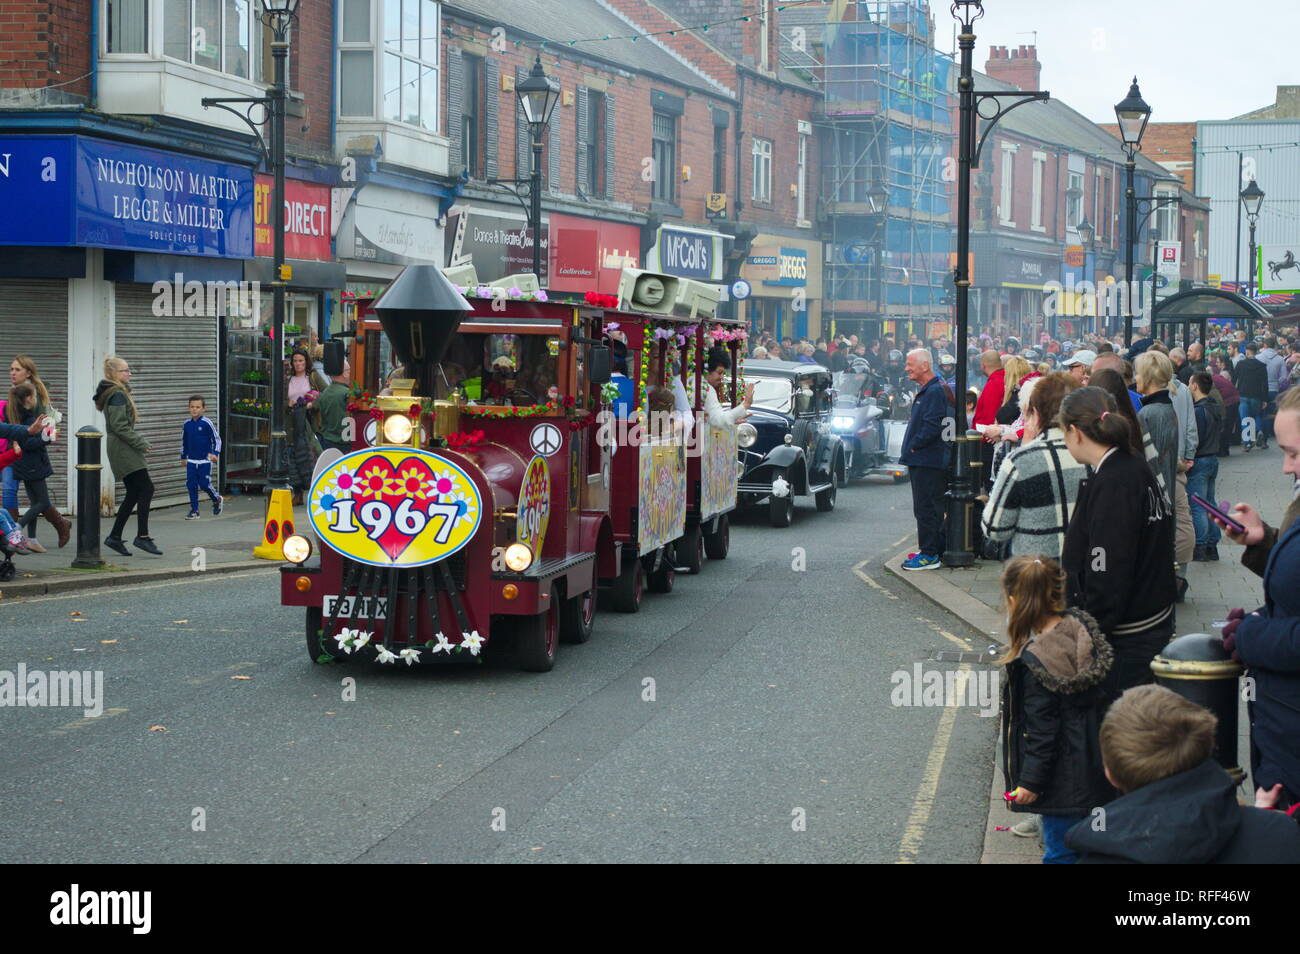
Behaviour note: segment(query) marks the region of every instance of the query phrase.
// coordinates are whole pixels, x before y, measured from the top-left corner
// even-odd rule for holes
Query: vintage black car
[[[832,511],[835,505],[837,483],[844,482],[846,461],[842,443],[832,428],[833,405],[832,376],[829,370],[814,364],[759,360],[746,363],[744,370],[745,381],[756,385],[751,415],[739,430],[739,460],[743,466],[738,499],[739,506],[753,506],[768,501],[772,526],[785,527],[792,522],[795,495],[812,494],[819,511]]]

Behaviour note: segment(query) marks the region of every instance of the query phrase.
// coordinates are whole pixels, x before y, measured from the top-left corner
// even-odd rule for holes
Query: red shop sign
[[[332,259],[330,244],[331,210],[331,193],[328,186],[288,179],[286,183],[285,213],[285,255],[287,259],[327,261]],[[274,254],[272,230],[270,224],[273,180],[271,176],[257,175],[255,183],[254,223],[255,255],[269,257]]]
[[[639,257],[640,231],[638,226],[621,223],[614,223],[551,212],[549,219],[550,233],[550,289],[566,291],[594,291],[616,295],[622,268],[637,266]]]

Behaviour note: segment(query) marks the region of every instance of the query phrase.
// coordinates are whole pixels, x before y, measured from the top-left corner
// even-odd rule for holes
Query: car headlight
[[[512,572],[523,572],[533,563],[533,553],[527,545],[516,542],[507,547],[504,554],[504,563]]]
[[[387,417],[383,423],[383,431],[385,439],[390,442],[400,444],[409,443],[413,432],[413,426],[410,418],[403,414],[394,414]]]
[[[302,564],[310,557],[313,549],[310,540],[300,535],[292,535],[285,539],[282,546],[284,557],[289,561],[295,564]]]
[[[854,425],[854,418],[849,416],[837,416],[832,419],[832,426],[836,429],[842,429],[846,430],[851,429]]]
[[[743,422],[737,426],[737,442],[739,447],[746,448],[750,447],[756,442],[758,435],[757,430],[755,426],[746,422]]]
[[[784,436],[783,440],[785,444],[792,444],[793,440],[793,437],[791,433],[787,432]]]

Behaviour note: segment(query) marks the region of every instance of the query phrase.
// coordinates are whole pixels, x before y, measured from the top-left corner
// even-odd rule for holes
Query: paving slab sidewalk
[[[1000,563],[978,560],[972,568],[945,568],[923,571],[903,571],[900,564],[909,554],[905,551],[886,561],[885,568],[914,590],[965,621],[979,640],[981,650],[985,639],[1004,644],[1005,611],[1001,606]],[[1190,588],[1185,602],[1177,607],[1176,633],[1217,632],[1213,624],[1225,618],[1228,610],[1238,606],[1251,610],[1263,602],[1262,580],[1240,564],[1241,548],[1224,539],[1219,545],[1220,561],[1192,564],[1188,571]],[[1215,495],[1221,500],[1250,502],[1269,523],[1276,526],[1291,499],[1291,478],[1281,473],[1282,453],[1275,447],[1246,454],[1234,447],[1231,458],[1221,459]],[[982,863],[1038,863],[1042,852],[1036,839],[1016,837],[995,828],[1013,825],[1024,817],[1007,811],[1003,798],[1000,747],[991,792]],[[1243,702],[1239,717],[1239,763],[1244,769],[1249,767],[1249,728]],[[1247,796],[1254,791],[1249,783],[1240,790]]]
[[[195,572],[222,573],[276,567],[277,562],[254,558],[251,551],[262,539],[265,498],[259,495],[227,496],[222,515],[213,517],[208,501],[201,503],[201,518],[187,521],[188,504],[151,511],[149,532],[164,555],[160,557],[143,553],[129,544],[137,526],[133,515],[124,536],[134,555],[127,558],[101,545],[101,554],[107,565],[99,570],[73,569],[70,565],[77,555],[75,517],[72,537],[64,548],[59,549],[53,527],[42,519],[36,535],[48,552],[13,557],[17,572],[13,580],[0,584],[0,599],[6,601],[89,588],[132,584],[182,577]],[[100,517],[101,540],[108,534],[113,518]],[[294,516],[303,517],[301,506]]]

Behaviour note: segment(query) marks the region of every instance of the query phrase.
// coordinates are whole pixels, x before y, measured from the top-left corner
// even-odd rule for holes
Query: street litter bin
[[[1190,633],[1175,638],[1152,660],[1151,667],[1158,684],[1209,710],[1217,717],[1214,757],[1239,784],[1246,774],[1237,763],[1239,694],[1238,688],[1242,665],[1232,660],[1224,648],[1221,636],[1202,633]]]

